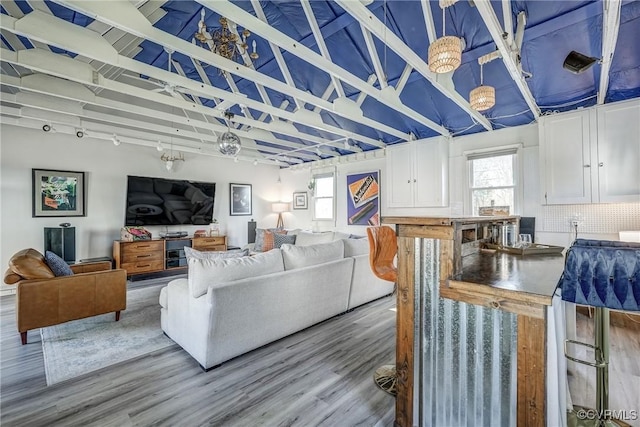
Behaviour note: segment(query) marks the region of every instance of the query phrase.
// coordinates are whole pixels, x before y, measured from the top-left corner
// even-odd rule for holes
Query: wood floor
[[[0,422],[1,426],[147,426],[156,425],[179,426],[392,426],[394,417],[394,398],[375,387],[371,377],[377,366],[394,361],[395,312],[390,310],[395,304],[394,298],[387,297],[234,359],[209,372],[202,371],[195,360],[177,345],[74,379],[50,387],[46,386],[41,341],[38,331],[29,331],[29,344],[22,346],[15,327],[14,296],[0,298],[1,321]]]
[[[387,297],[230,361],[209,372],[203,372],[195,361],[177,345],[50,387],[46,387],[40,334],[36,331],[29,332],[29,345],[22,346],[15,328],[14,296],[0,297],[0,412],[0,426],[198,426],[202,425],[219,426],[392,426],[394,417],[394,399],[374,386],[371,373],[379,366],[394,361],[395,312],[389,310],[395,305],[393,298]],[[628,323],[623,327],[611,326],[610,406],[615,409],[640,410],[640,324]],[[570,388],[574,403],[592,407],[595,400],[593,369],[581,366],[569,374]],[[592,333],[592,320],[578,314],[578,336],[586,340]],[[148,286],[146,281],[130,285],[137,287]],[[640,420],[630,420],[631,425],[640,427]]]
[[[609,384],[610,409],[621,410],[629,412],[635,410],[637,415],[635,419],[622,420],[635,427],[640,427],[640,324],[633,321],[638,316],[634,316],[633,320],[625,316],[625,321],[612,323],[610,330],[610,351]],[[576,364],[574,368],[570,368],[568,372],[569,386],[573,403],[595,409],[596,396],[595,389],[595,369],[584,365]],[[579,341],[593,343],[593,319],[579,313],[577,317],[577,336]],[[593,351],[582,351],[577,347],[576,355],[587,360],[594,360]]]

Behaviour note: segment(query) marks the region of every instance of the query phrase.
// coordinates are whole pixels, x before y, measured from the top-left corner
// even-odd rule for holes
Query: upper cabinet
[[[634,100],[583,110],[542,117],[540,121],[540,165],[544,204],[573,204],[627,202],[640,201],[640,102]]]
[[[404,144],[388,147],[386,151],[387,177],[387,205],[392,208],[403,207],[442,207],[448,205],[448,141],[444,138],[434,138],[428,140],[416,141]]]

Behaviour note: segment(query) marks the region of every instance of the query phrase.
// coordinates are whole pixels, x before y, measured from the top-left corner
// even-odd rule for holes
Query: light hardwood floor
[[[390,310],[395,304],[395,297],[386,297],[232,360],[209,372],[202,371],[195,360],[177,345],[49,387],[46,386],[41,341],[38,331],[29,331],[29,344],[22,346],[15,327],[14,296],[0,298],[1,317],[0,422],[2,426],[138,426],[162,425],[179,426],[391,426],[394,418],[394,398],[375,387],[372,376],[377,366],[394,361],[395,313]]]
[[[629,413],[635,410],[637,415],[636,419],[630,419],[622,420],[635,427],[640,427],[640,383],[640,323],[636,323],[627,317],[618,317],[626,321],[622,322],[612,322],[610,329],[610,350],[609,383],[610,409],[627,411]],[[569,388],[573,403],[579,405],[595,409],[596,396],[595,389],[596,369],[580,364],[576,364],[568,370]],[[577,313],[577,340],[593,344],[594,320],[583,314]],[[594,360],[593,351],[584,351],[579,347],[575,347],[575,354],[587,360]]]

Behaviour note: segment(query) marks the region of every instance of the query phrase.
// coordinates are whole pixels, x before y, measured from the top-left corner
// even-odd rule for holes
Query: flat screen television
[[[127,183],[125,226],[170,225],[205,225],[212,222],[215,193],[215,183],[211,183],[171,179],[134,176],[127,176]]]

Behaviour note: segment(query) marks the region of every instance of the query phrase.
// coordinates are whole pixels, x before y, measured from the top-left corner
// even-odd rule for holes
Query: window
[[[313,179],[315,183],[314,193],[313,220],[334,220],[334,210],[335,190],[334,175],[332,172],[327,174],[314,175]]]
[[[469,162],[469,182],[471,215],[479,215],[479,207],[502,206],[509,206],[509,214],[516,214],[518,206],[516,202],[518,198],[517,177],[517,152],[516,148],[494,152],[468,154],[467,158]]]

